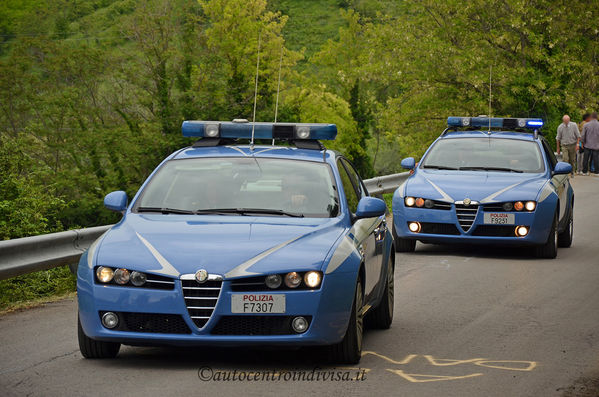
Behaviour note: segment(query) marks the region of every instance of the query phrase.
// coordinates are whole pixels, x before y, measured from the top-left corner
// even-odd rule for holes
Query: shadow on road
[[[498,259],[536,260],[532,247],[499,246],[477,245],[456,244],[450,245],[425,244],[419,242],[416,247],[416,252],[407,254],[408,255],[446,256],[462,256],[482,258]]]

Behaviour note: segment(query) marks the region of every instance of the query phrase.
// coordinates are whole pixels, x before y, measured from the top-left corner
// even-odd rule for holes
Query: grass
[[[0,281],[0,313],[38,305],[46,302],[73,295],[76,289],[76,280],[67,266],[63,266],[43,271],[33,273],[5,280]]]

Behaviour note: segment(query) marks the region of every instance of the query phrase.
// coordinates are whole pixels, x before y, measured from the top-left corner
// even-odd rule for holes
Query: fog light
[[[523,237],[527,235],[529,230],[528,227],[524,226],[517,226],[515,230],[515,232],[516,236],[521,237]]]
[[[513,207],[513,204],[510,202],[508,202],[503,204],[503,209],[506,211],[512,211]]]
[[[415,201],[416,206],[420,208],[424,206],[424,199],[422,198],[417,198]]]
[[[413,197],[406,197],[405,200],[405,205],[409,207],[410,207],[414,206],[415,202],[415,198]]]
[[[130,276],[130,280],[133,285],[138,287],[143,285],[146,283],[147,277],[144,273],[133,271]]]
[[[421,226],[419,222],[410,222],[408,225],[410,231],[414,233],[416,233],[420,232],[421,228]]]
[[[292,322],[292,326],[293,330],[297,333],[302,333],[306,331],[308,327],[308,322],[304,317],[300,316],[294,318]]]
[[[319,286],[321,282],[321,276],[319,272],[313,271],[309,271],[311,272],[307,272],[304,276],[304,281],[307,286],[311,288],[315,288]]]
[[[122,269],[117,269],[114,274],[114,281],[118,284],[122,285],[127,284],[130,278],[130,272],[126,269],[120,268]]]
[[[514,207],[517,211],[521,211],[524,207],[524,204],[521,202],[519,201],[514,203]]]
[[[302,279],[300,275],[296,272],[289,272],[285,277],[285,284],[290,288],[295,288],[299,286],[301,282]]]
[[[102,323],[106,328],[111,329],[112,329],[118,326],[119,319],[118,318],[117,314],[113,312],[106,312],[102,317]]]
[[[528,211],[534,211],[536,207],[536,202],[532,201],[527,201],[525,205],[525,209]]]
[[[101,266],[97,268],[96,273],[97,278],[100,282],[104,283],[108,283],[113,279],[114,273],[112,269],[107,267],[106,267]]]
[[[281,286],[282,282],[282,278],[281,276],[277,274],[272,274],[274,275],[268,275],[265,279],[265,283],[269,288],[274,289],[278,288]]]

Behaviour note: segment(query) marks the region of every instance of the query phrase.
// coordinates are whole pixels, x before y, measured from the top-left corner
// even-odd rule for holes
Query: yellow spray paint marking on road
[[[513,371],[533,371],[536,367],[538,362],[532,361],[510,360],[490,360],[486,358],[477,358],[457,360],[458,359],[448,359],[436,358],[431,355],[421,355],[427,362],[431,365],[437,367],[445,367],[463,365],[467,364],[502,370]],[[410,382],[419,383],[456,380],[483,376],[483,373],[472,373],[459,376],[455,376],[432,374],[427,374],[407,373],[402,370],[386,368],[387,371],[395,374]],[[410,354],[406,356],[401,360],[396,360],[382,354],[372,351],[363,351],[362,356],[372,355],[394,365],[406,365],[410,363],[420,355],[414,354]]]
[[[456,380],[480,376],[484,375],[481,373],[475,373],[467,375],[459,376],[430,375],[420,374],[409,374],[405,373],[401,370],[386,369],[388,371],[394,373],[409,381],[413,383],[420,383],[441,381]]]

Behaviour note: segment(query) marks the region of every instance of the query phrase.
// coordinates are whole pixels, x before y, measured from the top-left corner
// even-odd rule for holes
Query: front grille
[[[130,332],[152,333],[169,334],[190,334],[191,331],[181,316],[173,314],[143,313],[126,312],[117,312],[119,319],[119,324],[114,330]],[[106,312],[104,311],[100,313],[100,319]]]
[[[455,204],[456,209],[456,213],[458,221],[464,232],[467,232],[471,227],[476,217],[478,209],[478,205],[474,204],[474,205]]]
[[[460,233],[457,228],[454,224],[436,223],[427,223],[421,222],[421,229],[420,234],[430,234],[451,235],[459,235]]]
[[[283,335],[296,334],[291,327],[291,321],[297,316],[252,316],[247,315],[243,316],[225,316],[221,317],[216,325],[210,333],[217,335]],[[311,320],[311,316],[303,316],[310,324]]]
[[[479,225],[473,232],[474,237],[475,236],[502,237],[515,237],[515,225]]]
[[[181,280],[182,284],[183,294],[185,299],[185,303],[191,318],[198,328],[202,328],[207,323],[211,316],[217,303],[220,293],[222,285],[222,281],[216,281],[210,280],[201,284],[194,280]]]

